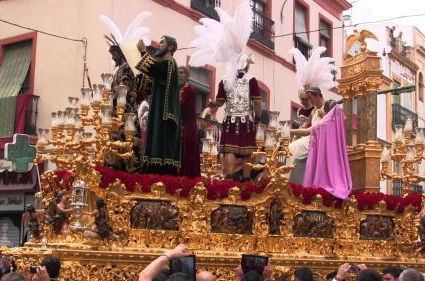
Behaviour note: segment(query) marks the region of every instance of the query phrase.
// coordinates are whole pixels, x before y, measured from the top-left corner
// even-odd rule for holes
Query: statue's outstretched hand
[[[137,47],[140,53],[142,53],[146,51],[146,47],[143,41],[144,40],[139,40],[138,45],[137,43]]]

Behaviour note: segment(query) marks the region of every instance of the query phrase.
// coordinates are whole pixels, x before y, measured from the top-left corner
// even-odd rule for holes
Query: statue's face
[[[167,42],[164,37],[162,37],[159,43],[159,48],[155,54],[155,56],[159,57],[163,57],[169,50]]]
[[[179,68],[178,73],[179,82],[182,83],[184,83],[188,81],[188,76],[185,70],[181,68]]]

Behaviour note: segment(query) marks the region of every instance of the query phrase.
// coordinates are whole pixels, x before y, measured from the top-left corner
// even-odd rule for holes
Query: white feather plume
[[[151,29],[142,25],[145,20],[152,14],[147,11],[142,11],[132,20],[124,33],[121,30],[118,26],[112,19],[105,15],[100,15],[99,17],[102,22],[109,30],[116,39],[118,43],[123,43],[121,42],[143,39],[146,46],[150,45],[150,40],[147,35]]]
[[[123,36],[121,31],[116,23],[106,15],[100,15],[99,17],[102,22],[109,30],[118,42],[119,43],[123,40]]]
[[[296,76],[299,87],[303,87],[312,86],[319,87],[323,91],[328,90],[338,85],[338,82],[333,81],[334,77],[332,72],[336,71],[335,62],[334,58],[326,57],[320,57],[326,51],[326,47],[316,47],[312,52],[310,57],[307,61],[304,56],[298,49],[294,48],[290,50],[294,58],[296,65]]]
[[[196,67],[203,66],[207,64],[215,64],[220,63],[227,64],[227,72],[226,77],[232,84],[237,72],[237,59],[238,54],[242,53],[249,39],[252,29],[253,12],[250,4],[250,0],[243,0],[236,10],[233,18],[224,10],[220,8],[215,9],[221,21],[217,21],[209,18],[202,18],[199,25],[195,27],[195,32],[197,36],[189,45],[198,49],[192,55],[189,61],[189,65]]]
[[[151,16],[151,12],[147,11],[142,11],[131,21],[124,34],[124,39],[129,38],[130,40],[133,39],[140,39],[138,38],[133,38],[133,34],[141,27],[143,23],[147,18]],[[149,32],[149,28],[143,27],[146,28],[146,32],[144,33],[148,33]]]

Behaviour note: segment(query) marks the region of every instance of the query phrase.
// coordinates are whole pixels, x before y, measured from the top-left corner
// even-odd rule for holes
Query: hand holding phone
[[[183,273],[187,274],[189,278],[191,278],[192,281],[196,281],[196,256],[194,255],[189,255],[191,256],[187,256],[176,258],[172,258],[170,261],[170,268],[171,274],[176,273]]]
[[[255,271],[259,273],[262,276],[264,270],[268,263],[268,257],[266,256],[246,255],[242,255],[241,265],[242,267],[243,272],[246,273],[250,271]]]

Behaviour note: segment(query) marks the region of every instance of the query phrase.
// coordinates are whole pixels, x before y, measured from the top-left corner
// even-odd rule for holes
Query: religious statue
[[[152,173],[173,175],[177,175],[177,171],[181,164],[181,119],[179,99],[178,74],[178,67],[173,55],[177,49],[177,43],[175,39],[169,36],[163,36],[160,41],[158,50],[154,57],[147,52],[143,40],[140,40],[137,46],[141,56],[140,62],[135,67],[140,71],[151,78],[153,82],[153,87],[151,90],[151,102],[147,130],[147,138],[143,160],[145,173]]]
[[[23,219],[24,225],[27,225],[28,229],[25,235],[24,241],[28,241],[30,238],[39,239],[40,239],[41,234],[40,215],[32,204],[29,204],[25,206],[25,212],[23,216]]]
[[[179,176],[186,176],[192,178],[199,177],[201,173],[200,170],[200,154],[198,132],[196,110],[196,95],[188,81],[189,81],[189,68],[180,66],[178,72],[179,76],[180,96],[182,123],[182,165],[179,172]]]
[[[144,19],[151,15],[149,12],[140,12],[132,21],[124,34],[122,34],[119,28],[111,19],[104,15],[100,16],[101,21],[110,29],[111,34],[104,36],[109,46],[109,51],[115,66],[111,88],[115,93],[117,86],[124,85],[128,87],[124,112],[125,114],[129,114],[133,113],[135,117],[134,121],[136,130],[134,137],[133,156],[127,160],[122,159],[114,155],[110,154],[105,155],[105,165],[117,169],[124,170],[128,172],[135,172],[141,169],[142,165],[143,146],[141,130],[139,123],[138,113],[141,102],[146,99],[150,92],[150,88],[152,82],[148,76],[141,74],[135,75],[134,71],[130,65],[121,47],[121,44],[141,37],[140,30],[149,29],[140,26]],[[111,139],[115,141],[125,141],[124,128],[120,128],[111,134]],[[113,99],[114,109],[117,102],[117,94],[114,94]],[[116,112],[113,112],[113,116],[116,116]],[[142,40],[148,41],[146,38]]]
[[[56,234],[66,234],[68,230],[67,231],[69,221],[69,217],[73,210],[74,209],[69,208],[69,198],[65,194],[61,192],[57,192],[53,200],[49,204],[47,214],[48,218],[48,222],[52,227],[53,232]]]
[[[109,222],[108,215],[106,208],[106,204],[103,198],[98,198],[96,201],[96,208],[94,211],[84,213],[87,215],[94,216],[95,218],[94,223],[91,229],[84,232],[84,236],[89,237],[98,237],[102,239],[111,238],[118,240],[119,236],[114,233],[112,227]]]
[[[189,64],[195,67],[213,63],[222,63],[227,64],[227,74],[220,83],[216,100],[208,105],[212,112],[225,104],[225,114],[222,126],[220,145],[220,152],[224,155],[223,172],[226,177],[242,180],[247,180],[251,178],[251,170],[246,164],[251,161],[251,154],[256,149],[255,140],[256,125],[261,119],[261,98],[257,80],[248,74],[249,65],[254,62],[251,55],[247,55],[244,51],[252,30],[254,16],[249,0],[244,0],[238,6],[233,17],[228,15],[226,11],[220,9],[220,21],[210,25],[208,21],[201,21],[202,25],[195,29],[198,37],[192,41],[191,45],[199,49],[191,57]],[[236,177],[236,158],[240,158],[242,163],[242,179]]]

